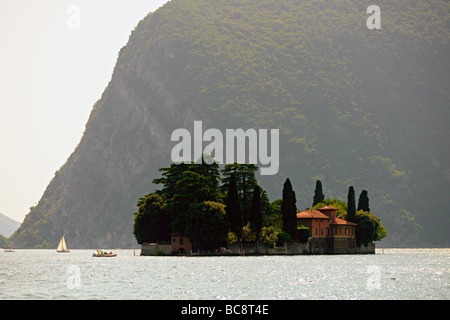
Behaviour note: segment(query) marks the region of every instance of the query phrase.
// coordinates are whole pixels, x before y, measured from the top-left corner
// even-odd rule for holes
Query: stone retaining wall
[[[172,248],[170,244],[165,244],[147,243],[143,243],[141,246],[141,251],[140,255],[145,256],[167,255],[171,255],[172,251]]]
[[[319,241],[320,245],[315,245],[318,243],[318,239],[314,239],[310,238],[307,243],[286,243],[282,246],[277,246],[273,248],[269,248],[267,245],[258,243],[244,243],[241,245],[236,243],[227,246],[227,248],[233,252],[240,252],[244,255],[291,255],[314,254],[375,254],[375,244],[372,243],[367,246],[361,245],[361,247],[335,248],[331,247],[327,242],[322,239]]]
[[[282,246],[277,246],[273,248],[269,248],[267,245],[260,243],[246,243],[240,244],[236,243],[228,245],[227,249],[232,251],[231,253],[243,255],[285,255],[330,254],[375,254],[375,243],[369,243],[368,246],[361,245],[361,247],[336,248],[332,247],[328,242],[323,239],[317,239],[309,238],[308,243],[286,243]],[[170,255],[172,254],[172,249],[170,244],[143,243],[141,247],[141,256]]]

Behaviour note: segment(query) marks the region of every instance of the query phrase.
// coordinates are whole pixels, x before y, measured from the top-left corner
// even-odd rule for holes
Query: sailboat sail
[[[57,252],[68,252],[69,250],[68,251],[64,236],[62,236],[62,237],[57,248]]]

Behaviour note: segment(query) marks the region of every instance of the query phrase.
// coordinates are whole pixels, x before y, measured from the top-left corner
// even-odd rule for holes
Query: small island
[[[283,186],[281,199],[270,202],[266,192],[259,186],[255,177],[258,167],[252,164],[226,164],[222,170],[217,163],[203,161],[199,163],[173,163],[168,167],[160,169],[162,177],[154,180],[154,184],[161,184],[162,188],[139,199],[137,204],[138,210],[134,215],[133,233],[141,247],[141,255],[183,255],[196,256],[219,255],[287,255],[310,254],[375,254],[375,241],[379,241],[387,236],[386,229],[380,224],[380,219],[370,212],[368,195],[365,189],[361,193],[356,207],[354,186],[349,186],[347,203],[337,199],[326,199],[323,193],[321,181],[317,180],[311,208],[299,211],[296,205],[296,196],[288,177]]]

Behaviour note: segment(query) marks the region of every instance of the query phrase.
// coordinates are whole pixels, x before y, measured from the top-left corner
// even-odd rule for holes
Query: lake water
[[[377,249],[375,255],[276,256],[240,257],[157,257],[139,256],[140,250],[114,250],[119,256],[112,258],[93,258],[92,253],[96,250],[73,250],[69,253],[62,254],[52,250],[17,250],[12,253],[0,251],[0,300],[11,299],[128,299],[185,299],[189,300],[208,299],[263,299],[267,300],[292,299],[450,299],[450,270],[449,265],[450,249],[382,249]]]

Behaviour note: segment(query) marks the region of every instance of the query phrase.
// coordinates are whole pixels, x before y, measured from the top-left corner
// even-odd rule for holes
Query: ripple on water
[[[450,299],[448,278],[450,274],[448,263],[450,249],[384,249],[382,254],[378,249],[376,255],[294,256],[228,257],[142,257],[133,255],[133,250],[120,250],[116,258],[97,259],[91,257],[92,250],[74,250],[69,254],[62,255],[50,250],[18,250],[13,254],[0,253],[0,299],[221,299],[406,299]],[[68,278],[79,276],[79,287],[69,289]],[[79,274],[74,274],[72,270],[79,270]],[[79,268],[70,269],[71,265]]]

